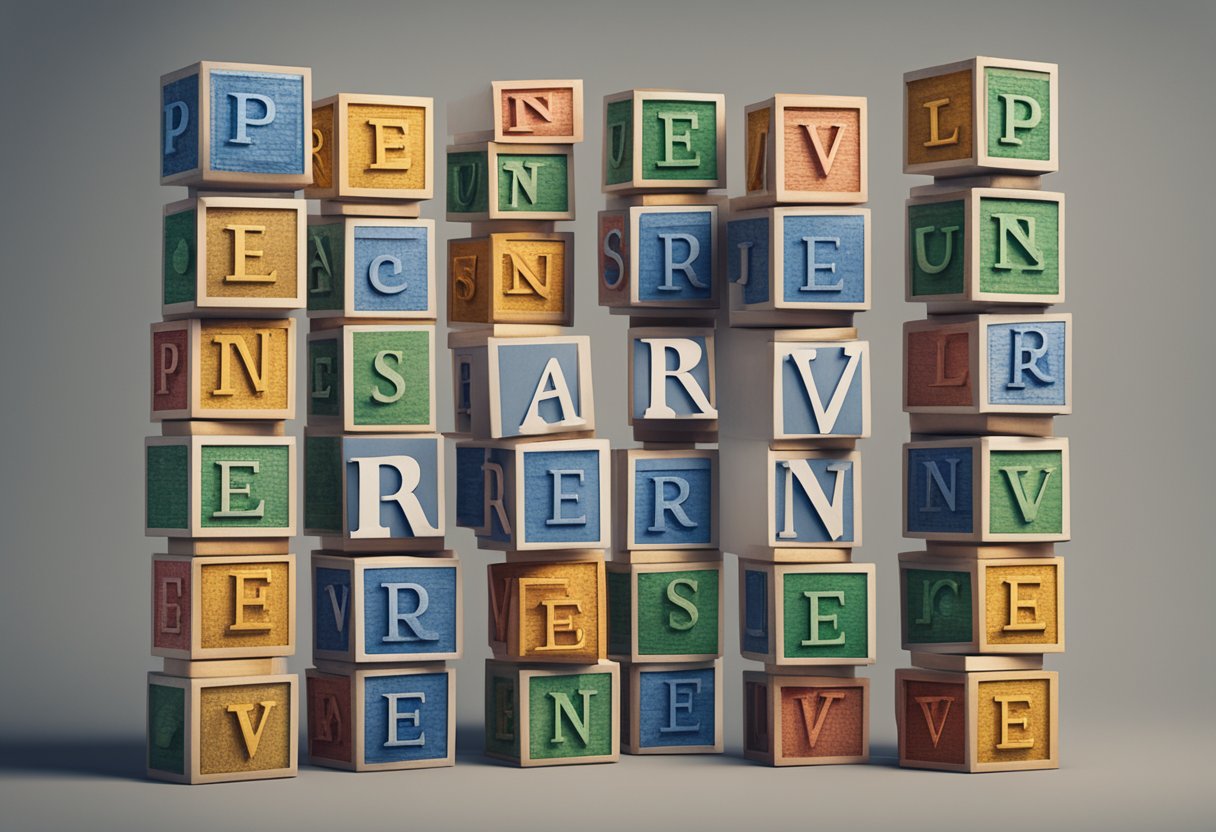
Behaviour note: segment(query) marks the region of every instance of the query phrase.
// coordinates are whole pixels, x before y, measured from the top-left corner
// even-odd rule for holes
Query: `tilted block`
[[[718,204],[688,205],[639,205],[600,212],[598,218],[599,240],[599,302],[602,306],[633,310],[702,311],[711,316],[720,305],[719,230]]]
[[[288,656],[295,652],[295,555],[195,557],[157,554],[152,558],[152,655],[193,660]]]
[[[145,442],[146,498],[146,535],[191,538],[226,538],[291,537],[296,532],[296,442],[293,436],[267,436],[196,435],[184,436],[148,437]]]
[[[619,550],[672,550],[717,549],[719,537],[719,463],[717,449],[655,450],[632,448],[614,450],[613,455],[613,488],[616,501],[614,543]]]
[[[455,670],[440,663],[372,668],[318,660],[316,668],[306,670],[308,761],[315,765],[357,771],[378,771],[452,766],[455,762]]]
[[[282,315],[305,306],[305,254],[306,204],[305,200],[232,196],[203,196],[172,203],[164,206],[162,260],[162,313],[167,318],[207,315]]]
[[[447,155],[447,220],[458,222],[507,219],[522,220],[572,220],[575,216],[573,162],[572,145],[525,145],[482,142],[448,147]]]
[[[1039,670],[976,672],[951,672],[915,669],[898,669],[895,675],[899,762],[904,767],[972,772],[1058,769],[1058,673]]]
[[[311,92],[311,70],[307,68],[203,61],[161,77],[161,185],[172,185],[289,191],[301,188],[313,181],[308,161],[310,125],[307,115]]]
[[[618,663],[606,661],[587,665],[552,668],[487,660],[485,680],[485,754],[524,767],[606,762],[619,760],[620,736],[620,684]]]
[[[628,329],[629,345],[627,363],[630,374],[627,421],[638,441],[679,441],[671,437],[686,437],[689,442],[716,442],[718,418],[715,372],[715,333],[713,328],[693,328],[648,327]]]
[[[607,439],[577,439],[515,444],[483,442],[462,442],[456,444],[456,525],[473,529],[482,548],[505,550],[607,549],[610,542],[610,457]]]
[[[508,562],[488,565],[488,586],[490,617],[488,624],[489,643],[495,657],[512,661],[556,662],[591,664],[606,657],[606,616],[605,567],[602,555],[590,557],[550,562]]]
[[[1015,437],[960,437],[954,439],[907,442],[904,446],[904,536],[929,540],[986,543],[1020,542],[1027,543],[1063,541],[1070,539],[1069,468],[1068,440]]]
[[[495,233],[486,237],[448,240],[448,323],[518,323],[572,325],[574,317],[574,234],[566,232],[520,231],[509,233]]]
[[[309,395],[307,413],[310,423],[340,425],[342,430],[352,432],[434,432],[436,428],[435,403],[435,326],[426,324],[378,324],[351,325],[313,331],[308,337]]]
[[[744,727],[744,757],[776,766],[866,763],[869,759],[869,679],[828,676],[778,674],[752,671],[743,673]]]
[[[741,559],[739,568],[740,604],[740,649],[743,657],[779,666],[822,665],[868,665],[876,661],[875,592],[875,568],[873,564],[788,564],[766,563]]]
[[[296,330],[294,318],[246,320],[190,319],[152,324],[151,331],[152,363],[151,420],[182,419],[253,419],[286,420],[295,418],[296,380]]]
[[[425,97],[342,93],[313,103],[311,111],[311,154],[312,184],[304,192],[308,199],[369,199],[424,200],[433,197],[434,141],[433,98]]]
[[[972,188],[909,198],[906,203],[907,240],[906,279],[906,301],[927,303],[930,312],[974,311],[1000,305],[1047,306],[1065,301],[1064,194],[1054,192],[997,188]]]
[[[584,130],[584,104],[582,79],[568,80],[533,80],[495,81],[491,83],[494,120],[494,141],[506,144],[572,144],[582,142]]]
[[[723,695],[722,662],[721,658],[703,662],[660,664],[622,664],[621,750],[634,755],[723,753]]]
[[[296,674],[237,677],[177,677],[155,672],[148,673],[147,700],[148,745],[147,774],[152,779],[191,784],[289,777],[296,776],[298,755],[298,701]]]
[[[659,90],[631,90],[604,96],[603,192],[659,190],[691,191],[726,187],[726,153],[725,98],[723,94]]]
[[[719,552],[706,552],[704,562],[653,563],[637,564],[609,563],[607,576],[609,627],[608,650],[612,657],[637,663],[703,661],[721,657],[723,643],[722,584],[722,560]]]
[[[435,320],[437,316],[435,281],[435,226],[433,220],[340,216],[311,216],[308,221],[308,314],[312,319],[326,317]]]
[[[905,138],[903,173],[951,176],[997,172],[1041,174],[1059,170],[1059,113],[1058,68],[1057,64],[979,57],[904,74]]]

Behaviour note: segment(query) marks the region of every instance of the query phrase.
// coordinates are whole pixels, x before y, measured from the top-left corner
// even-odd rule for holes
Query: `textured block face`
[[[1032,646],[1047,649],[1062,644],[1059,602],[1063,598],[1059,581],[1059,565],[1054,563],[1027,565],[990,565],[983,570],[986,602],[984,614],[986,644],[995,649]]]
[[[200,76],[195,72],[167,83],[163,81],[161,90],[162,116],[161,124],[162,146],[161,174],[162,179],[199,168],[201,110],[199,106]]]
[[[492,418],[491,433],[495,439],[589,429],[591,425],[591,390],[589,343],[585,338],[561,339],[499,339],[491,347],[492,394],[489,403],[497,412],[497,431]]]
[[[974,630],[974,599],[971,573],[965,570],[909,568],[902,571],[905,627],[908,642],[917,645],[944,643],[970,643],[978,636]]]
[[[517,761],[521,761],[519,682],[518,676],[510,666],[487,662],[485,680],[485,750],[488,755]]]
[[[782,577],[782,603],[783,613],[782,632],[783,658],[803,659],[840,658],[869,658],[868,612],[870,603],[867,574],[796,572],[783,572]]]
[[[782,748],[785,755],[797,759],[810,758],[858,757],[866,754],[864,724],[867,717],[866,688],[850,684],[837,686],[806,685],[787,685],[780,688],[780,723]]]
[[[408,325],[369,324],[348,326],[314,333],[308,341],[309,380],[309,417],[339,416],[344,430],[354,432],[431,432],[434,428],[434,326]]]
[[[711,330],[689,330],[687,334],[675,337],[670,330],[648,329],[630,329],[630,343],[631,397],[630,422],[673,420],[693,423],[717,419],[716,394],[714,375],[714,336]]]
[[[839,107],[787,106],[782,108],[781,141],[784,169],[781,185],[787,191],[802,194],[857,193],[859,201],[864,201],[865,193],[863,129],[865,116],[863,107]]]
[[[1064,461],[1062,452],[1058,450],[1027,452],[993,450],[989,462],[989,478],[988,533],[996,535],[1063,535],[1065,518]]]
[[[974,500],[976,471],[974,454],[968,445],[953,446],[914,447],[908,449],[906,467],[906,527],[908,531],[929,533],[972,534],[977,529]]]
[[[975,132],[973,98],[973,71],[968,68],[907,82],[905,86],[906,105],[907,143],[905,158],[905,170],[916,165],[964,160],[971,158],[975,151]]]
[[[593,545],[602,538],[601,524],[608,519],[601,516],[601,496],[605,486],[602,480],[601,456],[598,451],[589,449],[560,451],[525,450],[523,457],[523,534],[528,541],[561,545],[572,544]]]
[[[978,765],[993,764],[1000,765],[1046,763],[1054,756],[1051,751],[1056,727],[1052,721],[1054,693],[1052,677],[1008,680],[986,680],[978,682],[976,698],[976,752]]]
[[[563,153],[545,154],[499,153],[496,157],[497,197],[497,211],[506,216],[517,214],[565,214],[571,210],[569,156]]]
[[[649,669],[641,665],[634,671],[637,675],[636,703],[630,698],[630,725],[637,724],[637,750],[690,750],[716,746],[721,743],[719,705],[720,663],[707,666],[692,665],[686,669]]]
[[[980,261],[979,290],[984,293],[1019,295],[1057,295],[1061,290],[1061,205],[1051,200],[981,198],[979,202],[978,244]]]
[[[619,724],[617,693],[613,675],[606,672],[541,675],[531,677],[528,683],[527,699],[529,735],[527,740],[531,760],[552,761],[585,757],[608,757],[616,752],[613,726]]]
[[[855,453],[823,453],[800,451],[769,451],[769,476],[770,546],[851,546],[860,544],[860,457]]]
[[[896,681],[903,686],[900,692],[903,709],[900,720],[901,744],[901,757],[913,761],[960,766],[966,765],[968,720],[966,686],[962,681],[905,679]]]
[[[583,96],[582,81],[568,81],[545,82],[519,81],[493,82],[492,87],[495,117],[495,140],[504,143],[573,143],[581,141],[583,136]]]
[[[448,201],[448,219],[524,219],[553,220],[573,218],[573,195],[570,146],[489,144],[462,146],[447,155]]]
[[[1052,96],[1053,78],[1051,73],[992,66],[984,69],[984,104],[987,129],[987,152],[989,156],[1003,159],[1047,162],[1052,160]]]
[[[491,645],[497,654],[521,660],[593,663],[605,655],[603,636],[606,600],[604,596],[604,567],[601,561],[549,563],[515,563],[493,564],[488,568],[491,616]]]
[[[428,220],[322,218],[310,222],[308,238],[308,309],[311,316],[341,315],[348,317],[411,318],[434,318],[436,314],[434,295],[434,224]]]
[[[450,673],[444,672],[418,674],[367,674],[362,676],[363,698],[362,712],[364,719],[359,729],[363,734],[363,764],[388,768],[394,764],[449,760],[449,744],[454,738],[450,736],[449,701]]]
[[[677,549],[714,547],[717,540],[717,452],[693,451],[672,453],[637,451],[628,455],[620,475],[627,476],[626,506],[632,519],[622,544],[626,548]]]
[[[718,94],[654,91],[634,91],[605,101],[604,187],[609,190],[634,188],[682,190],[721,187],[725,180],[722,170],[725,159],[724,97]]]
[[[637,651],[640,656],[686,656],[717,655],[721,653],[719,613],[721,566],[708,567],[699,569],[659,572],[642,571],[637,575],[636,588]]]
[[[641,302],[677,302],[709,299],[713,292],[714,278],[716,210],[708,209],[665,211],[652,210],[639,212],[637,219],[637,299]]]
[[[449,241],[448,273],[449,321],[465,323],[514,323],[569,324],[573,318],[573,235],[566,233],[518,232],[491,235],[487,238]]]
[[[986,339],[987,367],[986,405],[994,408],[1015,407],[1049,408],[1063,412],[1071,407],[1069,374],[1071,370],[1069,353],[1071,319],[1027,319],[1016,321],[986,323],[981,331]]]
[[[776,385],[774,407],[776,414],[775,437],[796,438],[829,436],[846,437],[867,437],[870,432],[869,350],[867,342],[851,341],[847,342],[826,342],[776,343],[774,356],[776,365],[774,369]]]

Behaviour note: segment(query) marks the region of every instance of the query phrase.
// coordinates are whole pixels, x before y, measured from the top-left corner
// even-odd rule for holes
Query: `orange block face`
[[[514,81],[510,82],[494,82],[495,141],[507,143],[573,143],[581,141],[583,136],[583,102],[581,81],[564,81],[546,82]]]
[[[807,192],[840,192],[861,191],[863,187],[862,160],[862,110],[857,108],[811,107],[785,107],[782,111],[782,124],[784,155],[784,188],[790,191]]]
[[[912,164],[951,161],[970,158],[974,154],[973,93],[972,71],[967,69],[955,72],[908,82],[905,86],[907,111],[905,115],[907,127],[906,162]]]
[[[905,363],[905,405],[913,407],[971,406],[975,400],[974,379],[970,371],[971,333],[965,330],[944,331],[927,330],[908,333],[906,342]]]
[[[868,761],[869,729],[869,680],[865,678],[778,674],[747,672],[744,677],[745,736],[744,753],[746,757],[777,766],[859,763]]]
[[[901,716],[902,746],[903,755],[909,759],[929,763],[965,764],[967,727],[966,687],[962,683],[935,681],[907,681],[904,689],[903,712]]]
[[[606,621],[605,575],[603,561],[492,564],[489,568],[489,586],[491,613],[490,644],[496,655],[516,659],[544,661],[593,663],[605,657],[604,629]]]

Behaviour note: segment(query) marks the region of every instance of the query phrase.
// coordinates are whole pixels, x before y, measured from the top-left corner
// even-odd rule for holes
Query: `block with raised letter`
[[[347,662],[404,662],[453,660],[461,657],[463,636],[462,619],[461,563],[454,552],[447,550],[425,556],[385,555],[373,557],[353,557],[337,552],[316,551],[312,556],[313,616],[313,652],[314,658]]]
[[[447,184],[447,220],[457,222],[507,219],[518,220],[571,220],[575,217],[572,145],[504,144],[491,141],[450,146],[447,150],[446,168]]]
[[[653,310],[680,314],[697,312],[712,317],[720,305],[719,230],[719,211],[717,203],[672,205],[637,205],[599,212],[598,223],[599,304],[603,306],[625,310]]]
[[[996,172],[1043,174],[1059,170],[1059,113],[1058,68],[1056,64],[984,57],[978,57],[915,71],[904,74],[905,142],[903,169],[904,173],[955,176]]]
[[[628,332],[628,349],[627,364],[630,375],[627,418],[635,439],[641,441],[717,442],[718,416],[715,374],[715,332],[713,328],[631,327]]]
[[[197,435],[154,437],[145,439],[146,503],[146,535],[176,538],[228,538],[291,537],[296,532],[296,439],[290,436]]]
[[[435,283],[435,226],[433,220],[321,215],[309,217],[307,249],[307,307],[310,318],[329,317],[434,320],[438,317]]]
[[[676,450],[631,449],[617,449],[613,453],[613,488],[616,501],[614,543],[619,550],[670,550],[717,549],[719,537],[719,466],[717,450],[688,448]]]
[[[332,424],[350,432],[434,432],[436,428],[435,403],[435,326],[430,324],[394,324],[379,323],[350,325],[313,331],[307,339],[309,392],[307,414],[311,424]]]
[[[296,352],[296,328],[294,319],[223,320],[203,318],[156,323],[151,326],[152,367],[151,419],[259,419],[282,420],[295,418]]]
[[[273,555],[198,557],[157,554],[152,559],[152,655],[191,660],[288,656],[295,651],[295,555]]]
[[[721,554],[715,551],[704,551],[704,560],[667,563],[609,563],[607,576],[609,625],[608,652],[613,658],[638,663],[703,661],[722,656],[723,634],[722,594],[723,588]]]
[[[434,140],[433,98],[425,97],[342,93],[313,103],[311,111],[310,139],[312,183],[304,192],[311,199],[384,200],[424,200],[433,197]]]
[[[443,438],[440,434],[416,435],[331,434],[309,428],[304,439],[305,492],[304,525],[306,533],[322,536],[325,546],[352,553],[384,551],[431,551],[442,549],[445,532],[445,503]]]
[[[604,661],[578,666],[547,667],[487,660],[485,675],[485,755],[524,767],[609,762],[618,761],[620,746],[620,690],[619,667],[616,662]]]
[[[447,281],[448,303],[448,323],[453,324],[493,324],[497,323],[571,325],[574,317],[574,234],[566,232],[519,231],[490,234],[485,237],[449,240]]]
[[[506,144],[572,144],[582,142],[584,130],[584,110],[583,83],[581,79],[565,80],[531,80],[493,81],[491,85],[494,119],[494,141]]]
[[[153,779],[192,784],[290,777],[297,775],[298,747],[298,677],[294,674],[234,677],[178,677],[151,671],[147,684],[147,776]]]
[[[602,439],[581,439],[525,443],[461,442],[456,444],[456,525],[473,528],[481,548],[507,550],[605,549],[610,545],[609,442]]]
[[[954,672],[919,669],[897,669],[895,676],[899,764],[904,767],[970,772],[1058,769],[1058,673],[1044,670]]]
[[[908,198],[906,205],[906,300],[926,303],[930,312],[978,311],[1003,305],[1047,306],[1065,301],[1065,249],[1064,194],[1055,192],[999,188],[970,188]]]
[[[602,553],[588,553],[557,561],[495,563],[488,566],[489,622],[489,643],[495,657],[503,660],[591,664],[606,657],[606,613],[605,566]]]
[[[861,677],[801,675],[745,671],[743,675],[744,728],[744,757],[775,766],[867,763],[869,759],[869,679]]]
[[[161,77],[161,185],[174,185],[287,191],[300,189],[313,181],[308,159],[310,125],[307,114],[311,93],[311,72],[309,68],[203,61]]]
[[[282,315],[305,306],[305,254],[306,204],[305,200],[235,196],[202,196],[168,204],[164,207],[162,258],[162,313],[167,318],[208,315],[234,316],[245,313],[261,316]]]
[[[1037,543],[1061,541],[1070,539],[1069,466],[1068,439],[1059,438],[998,437],[993,436],[917,441],[904,444],[904,536],[929,540],[983,543]]]
[[[624,752],[637,755],[715,753],[723,753],[723,701],[722,658],[699,662],[659,664],[621,664],[621,710],[621,747]]]
[[[609,95],[604,98],[603,189],[606,193],[655,190],[696,191],[726,187],[726,157],[725,96],[720,93],[702,93],[668,90],[646,90],[636,89]]]

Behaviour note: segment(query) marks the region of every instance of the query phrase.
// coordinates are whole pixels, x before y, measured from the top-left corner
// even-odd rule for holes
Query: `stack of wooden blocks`
[[[307,106],[311,87],[310,69],[204,61],[161,78],[161,183],[189,187],[188,199],[165,206],[163,224],[163,322],[152,326],[151,419],[161,422],[162,436],[146,440],[147,534],[169,537],[167,553],[152,557],[152,654],[164,658],[164,670],[148,676],[148,776],[191,784],[292,776],[297,772],[298,677],[286,673],[286,658],[295,650],[295,557],[288,548],[296,529],[297,448],[283,427],[295,414],[295,321],[288,315],[305,304],[305,202],[294,193],[309,183]]]
[[[855,676],[855,667],[875,662],[875,573],[873,564],[853,563],[851,550],[862,543],[861,470],[856,441],[870,435],[870,359],[868,343],[858,339],[852,315],[870,307],[870,212],[859,205],[867,200],[867,111],[865,98],[782,93],[745,109],[746,195],[732,201],[727,235],[730,325],[723,338],[722,378],[732,392],[723,401],[722,473],[733,494],[723,507],[725,548],[739,556],[741,653],[765,664],[764,670],[744,673],[744,753],[748,758],[779,766],[866,762],[868,758],[869,679]]]
[[[719,459],[717,446],[718,416],[715,375],[715,326],[721,302],[720,238],[722,197],[709,191],[725,187],[725,103],[723,94],[659,90],[630,90],[604,98],[603,188],[609,204],[599,215],[599,302],[615,313],[629,316],[627,420],[641,448],[616,449],[613,460],[614,556],[608,567],[609,654],[622,662],[622,747],[631,754],[722,752],[722,561],[718,538]]]
[[[1053,416],[1071,412],[1071,315],[1047,313],[1047,307],[1064,301],[1064,195],[1041,190],[1040,175],[1058,170],[1058,66],[982,57],[905,74],[905,172],[932,174],[936,182],[913,190],[907,202],[906,299],[927,304],[929,319],[904,324],[904,408],[910,415],[912,441],[904,446],[904,535],[927,540],[927,551],[900,555],[901,640],[915,667],[895,673],[900,765],[957,771],[1002,771],[1058,767],[1057,673],[1043,670],[1043,654],[1064,650],[1064,566],[1052,544],[1069,539],[1069,461],[1067,440],[1053,436]]]

